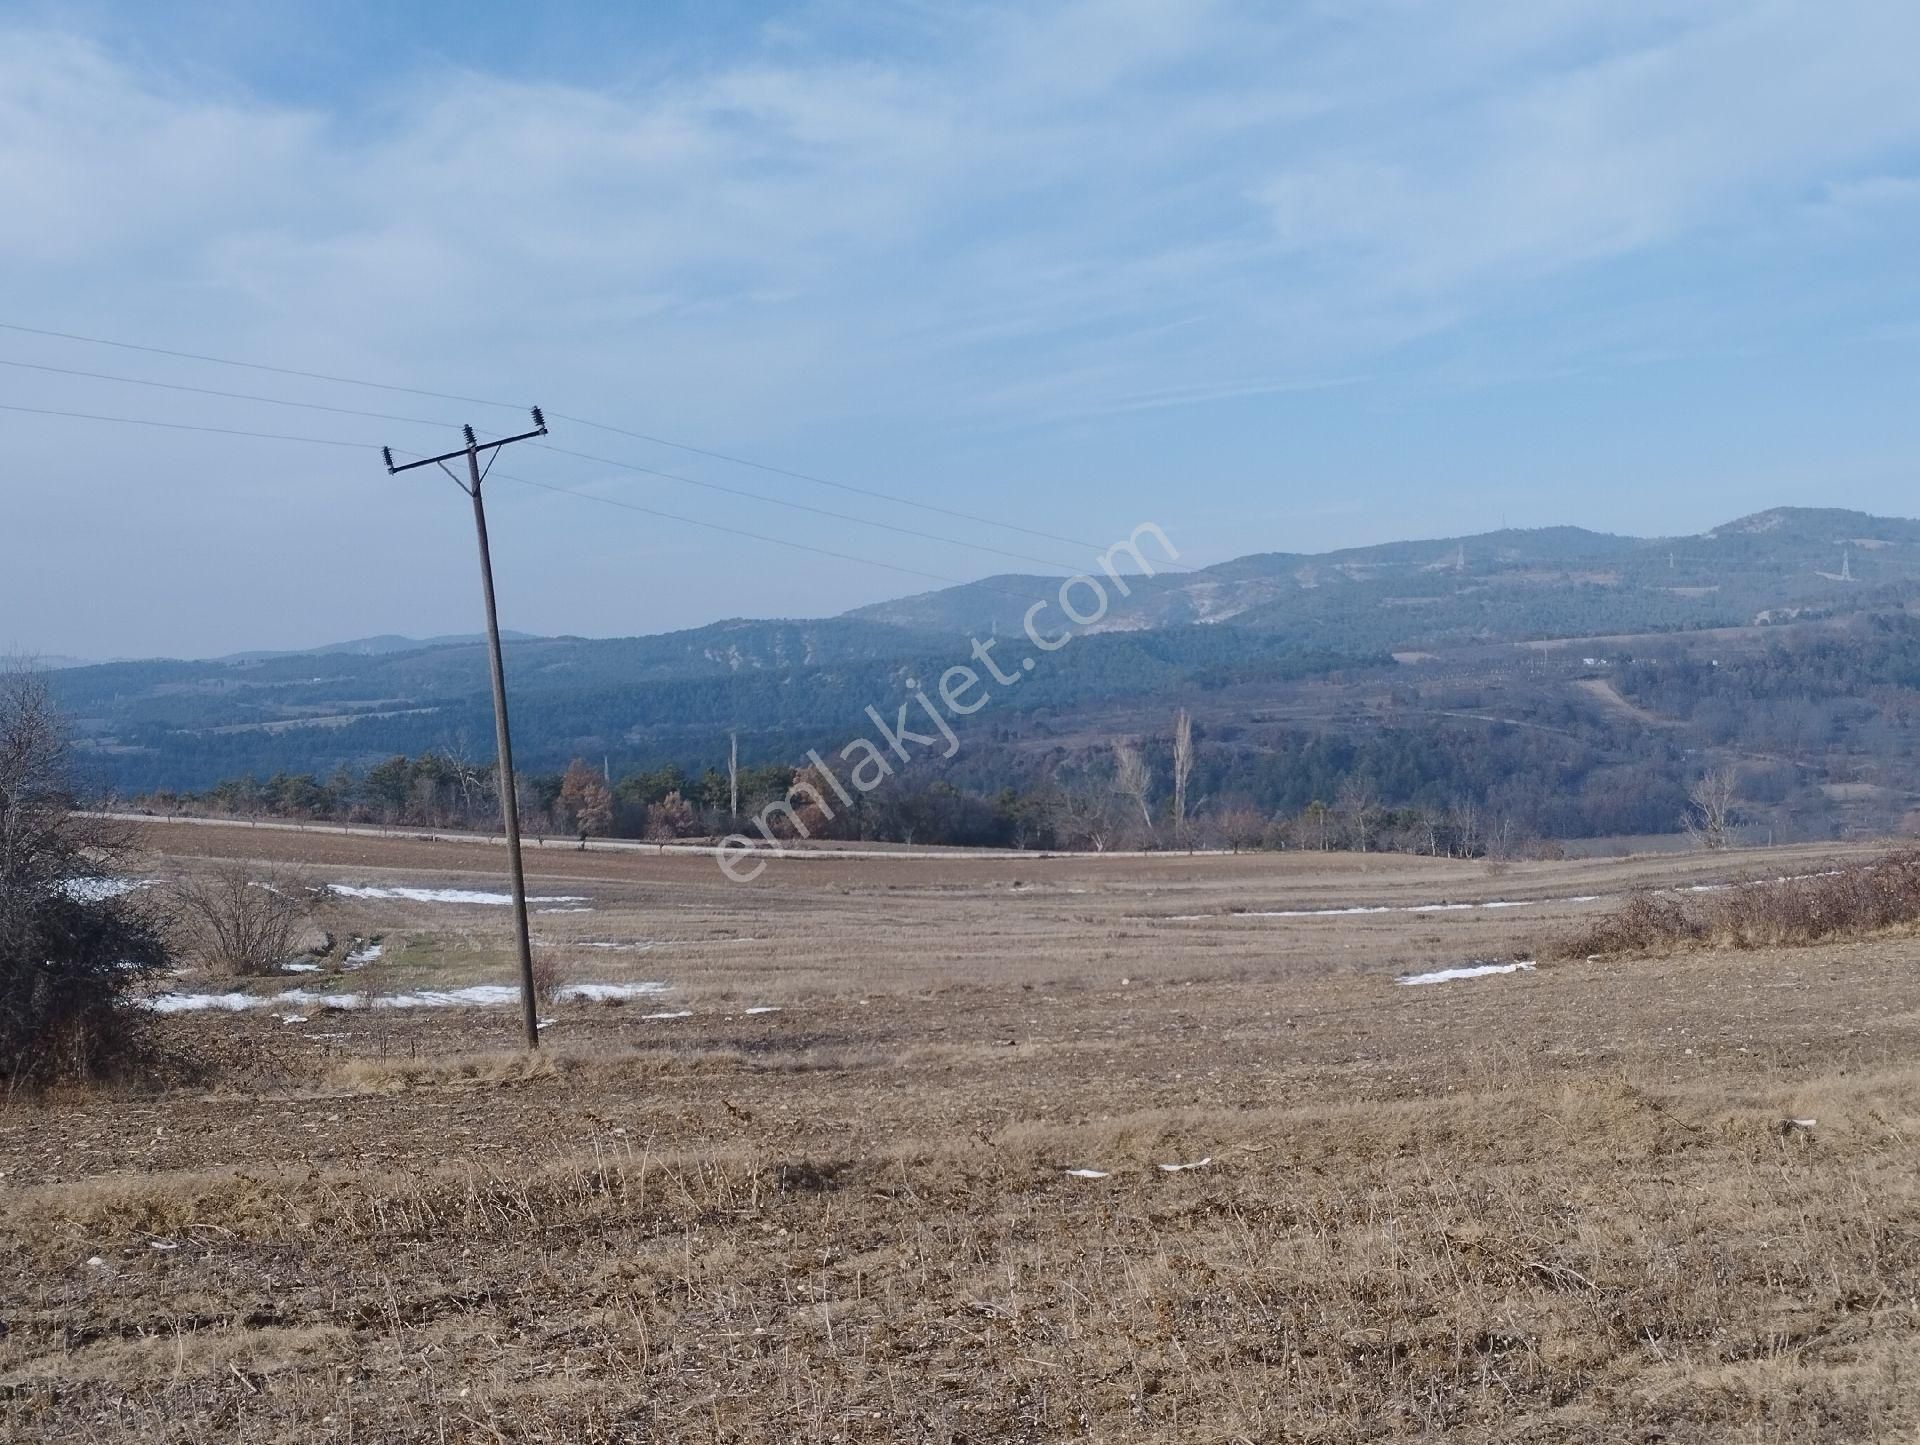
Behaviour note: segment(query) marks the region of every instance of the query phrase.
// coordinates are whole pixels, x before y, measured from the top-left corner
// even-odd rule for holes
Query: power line
[[[817,507],[641,465],[548,445],[543,448],[563,455],[687,485],[854,524],[1072,572],[1071,564]],[[328,413],[442,428],[449,424],[440,421],[134,377],[0,358],[0,366],[207,396],[292,407]]]
[[[502,473],[501,478],[529,487],[591,501],[687,525],[861,565],[878,568],[954,586],[975,587],[1026,605],[1034,599],[980,583],[725,525],[599,495]],[[24,406],[0,403],[0,411],[247,438],[372,450],[368,444],[355,441],[284,434]]]
[[[521,410],[526,409],[517,404],[461,396],[420,389],[277,366],[25,326],[1,321],[0,329],[145,353],[345,385],[352,385],[474,405]]]
[[[554,413],[557,419],[709,458],[855,494],[892,502],[963,520],[998,527],[1043,539],[1095,550],[1094,543],[1024,527],[1006,521],[912,500],[881,491],[841,482],[667,439],[602,422]]]
[[[965,548],[1000,557],[1073,572],[1072,564],[823,508],[620,460],[548,445],[544,448],[556,453],[712,491],[915,538]],[[439,428],[449,424],[441,421],[281,398],[11,359],[0,357],[0,366],[58,375],[200,395]]]
[[[120,383],[228,399],[234,399],[371,419],[445,428],[450,425],[444,421],[383,413],[246,393],[241,393],[149,379],[0,358],[0,365],[52,374]]]
[[[555,419],[786,477],[981,525],[999,528],[1094,551],[1099,549],[1096,543],[1031,528],[1000,519],[928,503],[876,489],[866,488],[648,434],[600,421],[555,413]],[[519,404],[450,394],[425,389],[140,344],[0,321],[0,330],[293,377],[517,411],[525,409]],[[1168,570],[1187,571],[1191,568],[1169,561]]]
[[[247,438],[294,442],[372,450],[368,444],[355,441],[269,433],[203,425],[85,413],[0,403],[0,410],[37,415],[224,435]]]
[[[1070,573],[1074,570],[1070,564],[1020,553],[812,506],[619,460],[602,457],[546,443],[535,442],[536,447],[556,454],[623,469],[637,473],[850,523],[884,530],[907,536],[958,546],[1043,566],[1064,568]]]
[[[751,531],[746,529],[684,516],[616,498],[542,482],[508,473],[497,473],[501,479],[529,487],[739,537],[780,546],[956,586],[984,586],[940,574]],[[1001,594],[1023,602],[1031,601],[1009,593]]]

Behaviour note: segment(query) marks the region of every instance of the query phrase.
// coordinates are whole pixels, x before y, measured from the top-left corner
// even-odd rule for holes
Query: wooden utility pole
[[[471,499],[476,530],[487,628],[497,747],[498,786],[508,854],[519,969],[525,1045],[531,1050],[539,1047],[538,1019],[516,790],[501,645],[482,488],[486,473],[480,466],[480,452],[494,453],[510,443],[548,435],[541,408],[533,407],[531,414],[537,429],[483,444],[479,443],[471,426],[464,427],[465,448],[397,466],[390,448],[382,448],[389,475],[429,465],[439,465]],[[464,484],[445,464],[464,455],[469,477]]]
[[[737,731],[730,730],[729,741],[728,775],[730,798],[730,819],[737,825],[739,813],[738,766],[737,761]]]

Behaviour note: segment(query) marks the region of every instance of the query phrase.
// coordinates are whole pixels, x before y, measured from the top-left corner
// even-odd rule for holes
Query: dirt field
[[[528,859],[537,912],[538,947],[573,984],[664,984],[616,1003],[556,1002],[537,1062],[516,1054],[511,1007],[330,1008],[315,995],[415,996],[509,979],[507,908],[418,898],[343,897],[325,926],[380,955],[357,969],[234,984],[179,978],[171,993],[305,990],[296,1001],[162,1016],[162,1036],[210,1061],[208,1080],[166,1092],[10,1100],[0,1118],[0,1436],[25,1439],[603,1441],[1912,1440],[1920,1409],[1920,1031],[1910,939],[1645,961],[1558,963],[1416,987],[1395,980],[1434,970],[1532,959],[1548,937],[1625,890],[1816,870],[1838,849],[1512,865],[1333,855],[1126,859],[789,859],[736,886],[706,858],[546,849]],[[359,889],[499,890],[497,851],[401,839],[152,825],[153,879],[224,856],[294,862]]]

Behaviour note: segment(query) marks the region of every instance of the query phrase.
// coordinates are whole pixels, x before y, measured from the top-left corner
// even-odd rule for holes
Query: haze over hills
[[[1635,832],[1673,827],[1687,776],[1718,756],[1766,773],[1782,826],[1818,834],[1869,808],[1879,826],[1895,826],[1920,790],[1908,734],[1920,708],[1920,635],[1907,609],[1920,599],[1920,522],[1838,510],[1773,509],[1688,537],[1641,539],[1566,527],[1386,544],[1319,555],[1261,554],[1195,570],[1106,581],[1111,609],[1069,647],[1045,656],[965,726],[965,749],[921,775],[982,792],[1100,768],[1114,735],[1156,736],[1176,707],[1190,707],[1203,728],[1202,776],[1214,797],[1296,808],[1365,772],[1390,799],[1495,799],[1539,833]],[[1008,666],[1036,651],[1019,633],[1028,606],[1045,602],[1037,627],[1058,634],[1061,577],[1001,576],[813,620],[731,620],[658,636],[604,639],[515,637],[506,644],[518,750],[529,772],[557,771],[579,756],[619,771],[713,766],[736,731],[744,761],[793,765],[811,748],[834,749],[905,699],[908,679],[935,679],[991,638]],[[53,675],[81,729],[95,784],[123,792],[207,787],[226,778],[362,770],[393,754],[492,755],[485,649],[475,640],[374,638],[301,653],[80,666]]]
[[[1920,522],[1835,509],[1782,509],[1750,515],[1695,537],[1635,538],[1560,527],[1378,545],[1320,554],[1262,553],[1195,570],[1165,570],[1150,578],[1126,578],[1130,596],[1113,595],[1108,613],[1090,630],[1131,630],[1199,623],[1281,631],[1318,645],[1401,646],[1652,627],[1735,625],[1760,611],[1920,577]],[[846,615],[932,632],[1016,633],[1027,605],[1057,595],[1057,578],[1004,575],[857,609]],[[1150,562],[1161,562],[1150,538],[1140,544]]]

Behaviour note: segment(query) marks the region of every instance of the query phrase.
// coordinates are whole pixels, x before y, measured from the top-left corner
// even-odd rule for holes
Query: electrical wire
[[[555,419],[777,475],[981,525],[997,528],[1099,552],[1099,544],[1027,527],[1000,519],[924,502],[877,489],[866,488],[652,435],[601,421],[554,412]],[[343,385],[349,385],[460,403],[520,411],[527,409],[520,404],[304,370],[0,321],[0,330]],[[1167,570],[1190,571],[1185,564],[1169,561]],[[974,546],[956,539],[940,538],[955,545]]]
[[[1063,568],[1070,576],[1074,570],[1070,564],[953,538],[804,504],[623,461],[594,455],[542,442],[533,442],[534,447],[553,453],[768,504],[787,508],[857,525],[867,526],[915,538],[958,546],[1047,567]]]
[[[711,491],[934,542],[952,545],[1073,573],[1071,564],[809,505],[620,460],[541,443],[535,444],[555,453]],[[280,398],[10,359],[0,357],[0,366],[235,400],[285,406],[328,413],[439,428],[452,426],[448,422]]]
[[[233,399],[378,420],[444,428],[456,425],[445,421],[391,414],[246,393],[241,393],[144,378],[132,377],[5,358],[0,358],[0,365],[19,369],[161,389],[227,399]]]
[[[982,588],[1028,606],[1034,599],[945,575],[751,531],[746,529],[684,516],[632,502],[535,480],[510,473],[500,473],[499,478],[519,485],[765,543],[786,547],[861,565],[879,568],[940,583],[944,585]]]
[[[45,416],[140,426],[259,439],[295,442],[376,451],[370,444],[345,440],[260,432],[222,427],[95,414],[0,403],[0,410]]]
[[[1097,550],[1097,544],[933,504],[919,502],[881,491],[862,487],[672,440],[594,420],[555,412],[555,419],[761,471],[880,500],[888,501],[959,519],[1002,528],[1046,540]]]

